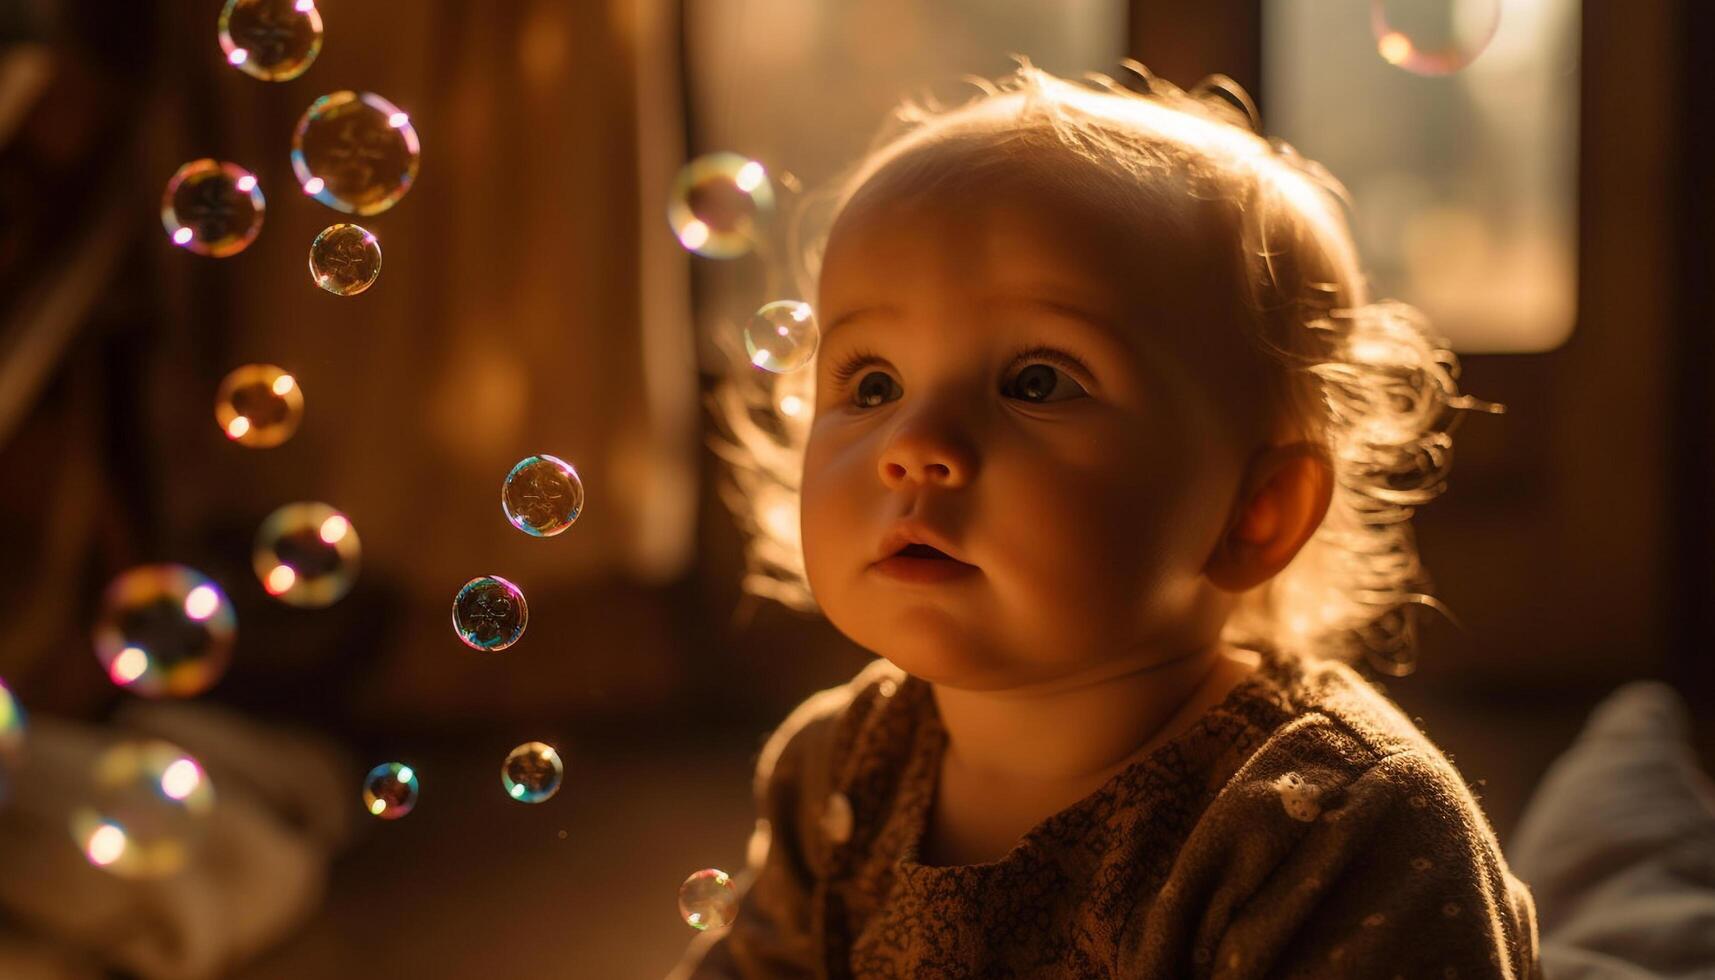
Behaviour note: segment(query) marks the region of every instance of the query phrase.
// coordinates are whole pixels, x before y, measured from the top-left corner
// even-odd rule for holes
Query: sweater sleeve
[[[831,783],[832,740],[839,713],[852,698],[849,689],[837,688],[819,693],[800,705],[770,737],[761,752],[755,776],[755,792],[759,817],[749,842],[747,867],[738,880],[742,893],[733,923],[723,930],[705,933],[692,942],[668,980],[748,980],[752,978],[793,978],[819,976],[821,969],[814,897],[826,851],[815,820]]]
[[[1238,903],[1200,965],[1215,977],[1264,976],[1277,977],[1540,978],[1535,910],[1529,891],[1508,871],[1493,833],[1459,775],[1443,760],[1410,750],[1383,757],[1350,783],[1324,795],[1311,774],[1281,773],[1264,784],[1275,792],[1273,822],[1297,823],[1303,831],[1248,898]]]

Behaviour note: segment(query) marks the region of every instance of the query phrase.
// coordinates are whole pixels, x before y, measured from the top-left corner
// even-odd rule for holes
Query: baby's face
[[[1262,440],[1251,432],[1258,390],[1227,278],[1176,216],[1177,233],[1132,227],[1122,234],[1098,208],[1033,196],[1028,201],[854,202],[839,219],[825,252],[817,308],[824,332],[817,359],[816,402],[802,485],[802,533],[809,580],[822,611],[851,639],[928,681],[969,689],[1001,689],[1131,669],[1215,641],[1232,602],[1201,574],[1228,520],[1246,459]],[[885,538],[900,519],[916,519],[943,537],[946,551],[974,568],[932,583],[903,579],[876,566]]]

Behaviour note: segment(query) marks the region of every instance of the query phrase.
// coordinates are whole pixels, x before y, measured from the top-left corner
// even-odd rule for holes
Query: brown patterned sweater
[[[927,684],[878,659],[849,683],[808,698],[768,740],[757,771],[758,819],[736,921],[726,931],[697,937],[674,977],[1043,978],[1160,977],[1540,977],[1534,900],[1504,862],[1496,837],[1459,773],[1395,705],[1346,665],[1263,649],[1261,665],[1186,731],[1125,769],[1089,796],[1033,827],[1005,857],[984,864],[938,867],[917,863],[946,737]]]

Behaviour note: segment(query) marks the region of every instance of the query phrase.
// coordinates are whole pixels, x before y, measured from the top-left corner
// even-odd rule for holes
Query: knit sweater
[[[755,781],[760,812],[734,924],[693,942],[675,977],[984,978],[1221,977],[1540,977],[1535,909],[1529,890],[1510,873],[1491,827],[1458,771],[1398,708],[1347,665],[1264,648],[1259,666],[1192,726],[1127,767],[1090,795],[1033,827],[1004,858],[976,865],[932,866],[918,862],[946,740],[929,685],[879,660],[843,686],[813,695],[793,713],[764,746]]]

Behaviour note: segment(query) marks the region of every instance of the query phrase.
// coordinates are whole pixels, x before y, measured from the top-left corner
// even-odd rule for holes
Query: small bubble
[[[286,81],[297,77],[309,68],[319,53],[323,40],[323,23],[313,0],[227,0],[219,16],[217,34],[228,63],[253,77],[266,81]]]
[[[376,236],[360,226],[347,223],[337,223],[326,228],[315,237],[309,250],[308,265],[312,281],[326,291],[338,296],[352,296],[366,291],[378,278],[382,262],[382,254]]]
[[[321,608],[336,602],[350,590],[359,570],[362,544],[348,517],[323,502],[300,502],[282,506],[267,517],[258,529],[252,556],[252,567],[265,591],[286,604],[306,608]]]
[[[407,816],[415,806],[419,793],[419,779],[414,769],[401,763],[394,762],[377,765],[369,772],[364,780],[362,796],[365,809],[372,815],[382,819],[392,820]]]
[[[766,304],[757,310],[746,325],[744,336],[747,353],[754,366],[776,373],[784,373],[804,367],[814,355],[818,341],[818,331],[811,307],[806,303],[794,300],[781,300]]]
[[[576,471],[571,465],[556,457],[544,454],[524,458],[512,468],[503,482],[502,506],[505,517],[515,527],[535,537],[550,537],[560,534],[577,520],[584,505],[584,488]]]
[[[737,903],[736,889],[728,875],[719,869],[703,869],[689,876],[680,887],[678,901],[680,915],[686,923],[699,931],[727,926],[733,919]]]
[[[197,760],[169,742],[151,739],[122,741],[105,750],[93,763],[88,781],[69,813],[70,835],[91,864],[117,876],[135,879],[161,878],[181,871],[204,836],[207,818],[215,803],[213,786]]]
[[[474,649],[491,652],[501,651],[516,643],[522,635],[528,623],[528,608],[522,591],[510,581],[497,576],[482,576],[467,582],[458,592],[453,603],[452,618],[455,630],[464,643]]]
[[[233,608],[221,588],[200,572],[175,563],[134,567],[114,578],[103,595],[101,614],[93,630],[94,651],[113,684],[149,697],[190,697],[203,693],[223,675],[229,663],[237,625]]]
[[[260,233],[266,208],[264,196],[253,175],[236,164],[205,158],[183,164],[170,179],[162,196],[161,218],[169,238],[175,245],[204,256],[227,257],[243,251]]]
[[[4,807],[10,795],[11,773],[17,766],[21,758],[25,736],[25,718],[23,710],[4,681],[0,678],[0,809]]]
[[[249,448],[269,448],[282,444],[293,435],[301,422],[304,406],[303,394],[295,378],[278,367],[267,364],[250,364],[235,369],[223,379],[217,391],[215,413],[217,424],[229,439]]]
[[[1486,49],[1498,30],[1502,0],[1370,0],[1370,24],[1379,55],[1390,64],[1417,75],[1430,76],[1448,75],[1466,67]]]
[[[557,751],[551,746],[542,742],[532,741],[516,747],[507,757],[501,771],[502,784],[508,796],[521,802],[536,803],[545,801],[555,795],[560,787],[563,774],[563,763]]]
[[[347,213],[373,215],[389,209],[409,191],[419,170],[420,143],[408,116],[387,100],[373,93],[343,90],[320,97],[304,112],[293,133],[291,163],[303,191],[328,207]]]
[[[773,209],[773,190],[762,164],[734,153],[724,152],[697,157],[682,168],[670,193],[666,216],[676,237],[687,250],[707,258],[733,258],[747,253],[753,246],[757,222]]]

